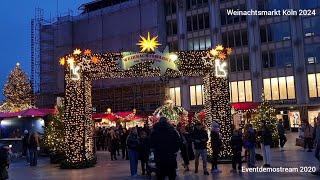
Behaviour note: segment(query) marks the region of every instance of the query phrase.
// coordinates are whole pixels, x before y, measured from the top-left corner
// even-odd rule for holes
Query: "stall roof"
[[[55,110],[53,109],[43,109],[31,108],[22,111],[16,112],[0,112],[0,119],[8,118],[21,117],[42,117],[46,116],[50,114],[54,114]]]

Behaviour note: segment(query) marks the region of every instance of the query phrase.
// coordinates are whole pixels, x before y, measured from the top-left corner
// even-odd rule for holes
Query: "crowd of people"
[[[109,128],[99,128],[96,135],[98,136],[98,150],[109,150],[111,155],[111,160],[116,160],[122,151],[122,159],[129,159],[131,176],[138,176],[138,161],[140,160],[141,164],[142,176],[153,171],[148,164],[150,161],[150,155],[154,155],[154,160],[156,167],[154,170],[159,180],[163,179],[167,176],[171,179],[175,179],[176,175],[176,170],[178,166],[176,159],[179,151],[183,162],[184,172],[190,171],[190,161],[194,160],[194,173],[199,173],[199,162],[201,157],[203,167],[202,168],[204,175],[209,175],[208,164],[209,158],[212,165],[211,173],[222,173],[218,166],[218,161],[219,155],[224,148],[221,136],[220,127],[218,123],[214,121],[211,126],[209,135],[205,125],[199,122],[192,125],[183,126],[179,125],[172,125],[165,117],[161,117],[159,121],[150,130],[148,126],[142,127],[135,127],[127,130],[121,126]],[[270,127],[264,122],[261,130],[257,132],[250,123],[246,124],[243,129],[233,129],[233,133],[230,141],[230,145],[232,150],[232,168],[231,173],[242,173],[243,153],[246,159],[247,167],[256,167],[256,154],[255,150],[257,146],[261,147],[263,163],[263,167],[270,167],[272,163],[271,160],[271,147],[279,145],[280,151],[284,151],[284,146],[287,140],[284,127],[281,119],[277,125],[278,136],[279,142],[275,144]],[[320,134],[320,119],[319,121],[318,130],[315,134],[312,128],[312,132],[319,140]],[[208,145],[207,147],[210,138],[210,156],[208,156]],[[307,126],[306,134],[309,127]]]

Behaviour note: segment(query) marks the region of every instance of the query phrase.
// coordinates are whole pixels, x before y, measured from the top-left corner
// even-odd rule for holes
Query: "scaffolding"
[[[44,19],[43,16],[43,9],[39,8],[36,8],[35,11],[35,15],[33,19],[31,21],[31,82],[34,94],[38,94],[40,91],[40,44],[40,29]]]

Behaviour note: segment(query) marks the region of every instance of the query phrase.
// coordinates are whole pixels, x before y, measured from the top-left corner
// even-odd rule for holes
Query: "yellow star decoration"
[[[95,56],[93,56],[91,60],[94,64],[97,64],[99,61],[99,59]]]
[[[224,49],[222,45],[217,45],[215,49],[217,51],[222,51]]]
[[[147,38],[146,38],[142,36],[140,36],[141,40],[136,44],[140,46],[141,50],[140,52],[143,52],[148,51],[146,52],[154,51],[156,47],[157,48],[160,44],[161,45],[157,40],[158,36],[152,37],[151,39],[150,34],[148,31],[148,35]]]
[[[219,52],[214,49],[212,49],[211,51],[210,49],[210,54],[213,56],[217,56]]]
[[[91,53],[92,53],[90,49],[86,49],[84,52],[84,55],[91,55]]]
[[[69,65],[74,63],[74,59],[75,58],[71,57],[67,59],[67,62]]]
[[[75,55],[77,55],[81,54],[81,50],[77,48],[73,51],[74,56]]]
[[[60,57],[59,64],[63,66],[65,65],[65,58],[63,56],[61,59]]]

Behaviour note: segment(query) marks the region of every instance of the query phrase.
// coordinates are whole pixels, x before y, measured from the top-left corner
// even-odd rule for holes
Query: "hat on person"
[[[24,130],[24,134],[28,134],[29,133],[28,130]]]

